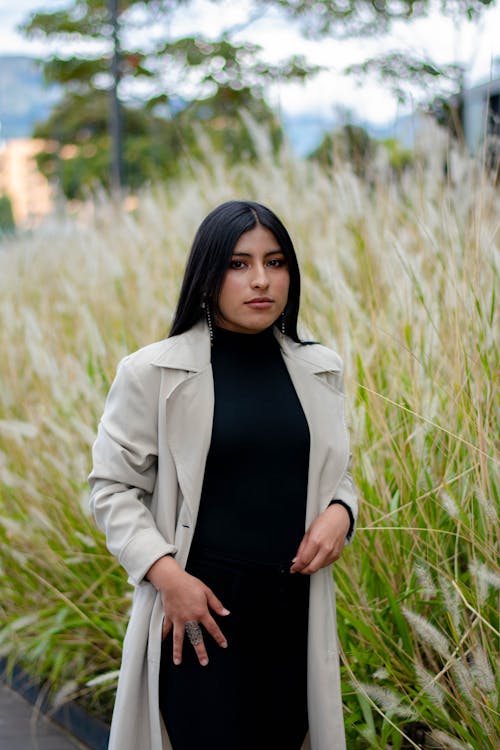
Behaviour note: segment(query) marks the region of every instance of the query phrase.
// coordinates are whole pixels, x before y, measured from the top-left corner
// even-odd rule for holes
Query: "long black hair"
[[[175,314],[169,336],[177,335],[186,331],[198,322],[204,315],[203,304],[208,304],[212,311],[218,312],[218,300],[224,276],[229,266],[235,245],[242,234],[254,228],[259,224],[269,230],[274,236],[287,261],[290,280],[288,298],[284,313],[284,332],[294,340],[300,343],[297,331],[297,323],[300,300],[300,272],[294,246],[286,228],[278,217],[267,207],[257,202],[240,200],[233,200],[221,204],[211,211],[200,224],[194,239],[187,262]]]

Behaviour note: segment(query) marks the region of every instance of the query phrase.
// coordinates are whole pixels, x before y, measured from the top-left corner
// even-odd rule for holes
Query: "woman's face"
[[[229,267],[225,274],[219,296],[218,305],[221,315],[216,315],[216,324],[223,328],[240,333],[258,333],[273,324],[279,317],[287,303],[290,279],[286,258],[273,234],[267,229],[258,224],[252,229],[242,234],[234,248]]]

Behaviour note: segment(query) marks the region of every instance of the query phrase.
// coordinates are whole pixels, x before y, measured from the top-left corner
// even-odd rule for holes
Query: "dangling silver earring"
[[[204,301],[202,304],[202,308],[205,309],[207,323],[209,331],[210,343],[212,347],[213,345],[214,336],[213,334],[213,330],[210,311],[209,303]]]
[[[284,310],[281,314],[281,318],[280,329],[282,334],[285,335],[285,326],[286,322],[285,313]]]

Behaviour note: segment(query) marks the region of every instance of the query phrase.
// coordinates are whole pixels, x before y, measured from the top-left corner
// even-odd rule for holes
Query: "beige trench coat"
[[[108,395],[93,449],[93,467],[88,479],[91,489],[90,506],[99,527],[104,531],[110,552],[119,559],[135,588],[131,613],[126,633],[112,723],[109,750],[172,750],[158,707],[158,690],[161,644],[162,608],[159,594],[144,577],[151,565],[160,557],[171,552],[184,567],[193,536],[211,436],[214,396],[208,329],[202,321],[187,332],[147,346],[122,359]],[[348,430],[345,423],[342,362],[336,353],[320,345],[301,346],[275,330],[285,362],[305,414],[310,430],[310,458],[307,499],[306,528],[334,497],[344,500],[357,518],[357,496],[349,473],[350,455]],[[345,746],[336,628],[335,599],[331,566],[327,566],[311,576],[308,646],[308,704],[310,731],[305,746],[315,750],[344,750]]]

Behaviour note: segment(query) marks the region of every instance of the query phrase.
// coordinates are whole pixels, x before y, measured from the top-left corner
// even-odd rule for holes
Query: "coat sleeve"
[[[351,542],[355,534],[358,510],[358,495],[350,470],[352,459],[352,454],[349,454],[349,458],[348,465],[335,492],[335,497],[332,502],[338,501],[347,506],[350,512],[351,524],[345,543],[346,545]]]
[[[150,377],[142,377],[135,371],[130,356],[123,359],[118,366],[116,376],[109,391],[92,450],[92,470],[88,477],[90,488],[90,508],[98,526],[105,534],[108,548],[124,567],[133,583],[139,584],[153,563],[165,554],[175,554],[177,548],[165,539],[158,529],[150,509],[151,497],[156,483],[158,451],[157,424],[158,384],[155,389]]]

